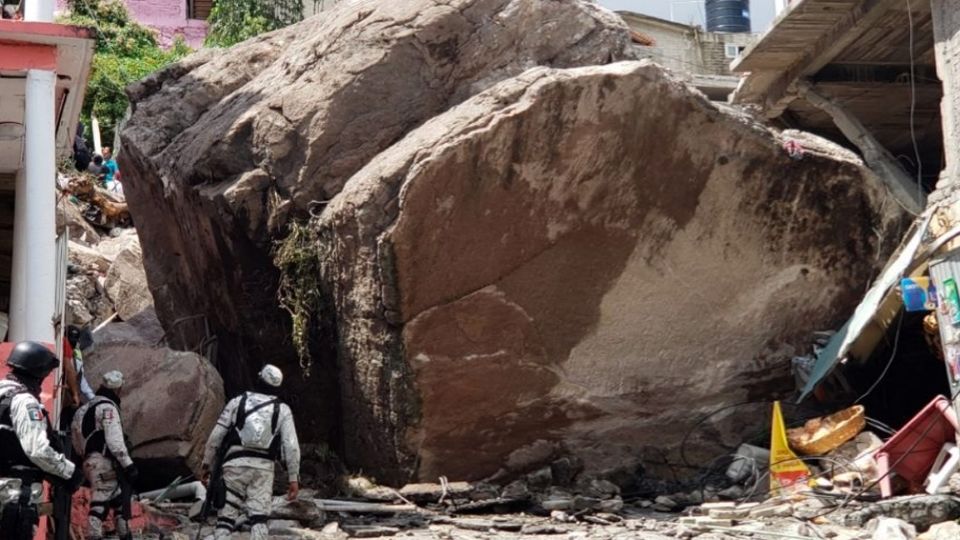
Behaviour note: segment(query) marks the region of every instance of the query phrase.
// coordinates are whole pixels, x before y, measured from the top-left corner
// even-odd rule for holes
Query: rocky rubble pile
[[[136,230],[131,227],[104,228],[89,219],[84,210],[86,204],[65,189],[61,194],[58,210],[58,232],[69,226],[67,292],[67,324],[95,327],[115,314],[122,320],[126,320],[154,304],[142,263],[142,251]]]
[[[844,540],[952,540],[960,529],[960,499],[944,495],[894,498],[881,505],[847,501],[843,504],[806,495],[780,496],[757,502],[716,502],[693,506],[681,513],[658,510],[659,502],[630,498],[623,500],[602,482],[584,480],[569,489],[572,498],[586,497],[618,502],[614,507],[569,506],[566,510],[550,509],[548,490],[538,493],[511,487],[500,489],[485,483],[445,482],[434,484],[410,484],[397,490],[375,485],[361,477],[345,479],[341,499],[322,498],[312,490],[304,490],[294,503],[276,496],[269,524],[271,538],[340,540],[348,538],[483,539],[559,539],[642,540],[691,539],[710,540],[746,538],[829,538]],[[197,503],[148,502],[147,510],[168,524],[150,531],[164,538],[194,537],[198,526],[188,518],[197,512]]]

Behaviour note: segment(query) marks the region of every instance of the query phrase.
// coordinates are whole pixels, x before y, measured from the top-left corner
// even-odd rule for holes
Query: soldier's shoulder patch
[[[31,404],[27,406],[27,410],[28,418],[32,421],[39,422],[43,420],[43,414],[42,410],[39,405],[35,404]]]

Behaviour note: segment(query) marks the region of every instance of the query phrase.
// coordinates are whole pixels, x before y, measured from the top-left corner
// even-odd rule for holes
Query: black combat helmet
[[[45,346],[35,341],[25,341],[17,344],[7,359],[8,366],[16,373],[21,373],[40,380],[44,379],[59,363],[58,358]]]

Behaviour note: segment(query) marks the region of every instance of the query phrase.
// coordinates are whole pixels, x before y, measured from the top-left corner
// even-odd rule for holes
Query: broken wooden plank
[[[422,510],[418,507],[411,504],[403,504],[399,505],[379,503],[371,503],[347,501],[332,499],[315,499],[314,502],[319,510],[334,512],[346,512],[383,514],[410,512],[418,512]]]

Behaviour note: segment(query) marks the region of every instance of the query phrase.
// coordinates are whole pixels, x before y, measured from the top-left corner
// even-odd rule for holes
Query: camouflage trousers
[[[267,540],[268,536],[267,520],[271,510],[274,471],[240,466],[231,466],[227,463],[223,469],[223,477],[226,488],[226,503],[218,514],[215,539],[229,538],[240,523],[243,515],[251,526],[251,540]]]

